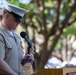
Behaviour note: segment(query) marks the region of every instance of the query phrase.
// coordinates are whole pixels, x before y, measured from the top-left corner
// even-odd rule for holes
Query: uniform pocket
[[[12,48],[11,44],[7,41],[6,42],[6,50],[11,50]]]

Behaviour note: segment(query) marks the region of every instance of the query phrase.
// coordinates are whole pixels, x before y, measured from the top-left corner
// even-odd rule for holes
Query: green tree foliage
[[[66,35],[67,36],[68,34],[72,34],[76,35],[75,30],[76,32],[76,28],[75,28],[76,26],[74,25],[76,20],[76,0],[30,0],[32,1],[28,4],[22,4],[18,2],[20,1],[16,0],[10,0],[11,2],[12,3],[13,3],[30,11],[26,14],[25,13],[23,24],[22,26],[30,36],[30,32],[31,33],[33,37],[32,36],[32,40],[34,44],[36,49],[39,50],[38,52],[42,60],[46,63],[50,56],[53,50],[57,47],[59,48],[62,47],[61,42],[62,41],[58,39],[60,39],[62,34]],[[36,60],[37,69],[40,70],[44,68],[44,65],[37,57]],[[43,42],[41,43],[38,42],[40,41],[36,41],[36,38],[42,38]],[[39,45],[39,49],[36,48],[36,45]],[[58,44],[59,42],[59,46]]]

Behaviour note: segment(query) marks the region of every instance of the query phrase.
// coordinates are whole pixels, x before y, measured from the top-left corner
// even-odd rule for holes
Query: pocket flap
[[[12,47],[8,41],[6,41],[6,48],[11,49]]]

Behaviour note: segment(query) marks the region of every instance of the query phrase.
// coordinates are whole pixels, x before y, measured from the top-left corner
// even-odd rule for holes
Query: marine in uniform
[[[1,25],[0,23],[0,67],[1,67],[3,68],[0,68],[0,71],[3,71],[1,72],[0,73],[2,73],[4,75],[22,75],[22,63],[21,65],[23,58],[24,60],[23,53],[23,49],[21,40],[19,36],[15,33],[14,34],[14,29],[18,26],[14,27],[16,26],[12,26],[14,24],[11,24],[12,22],[11,20],[10,22],[5,28],[6,23],[7,25],[8,20],[5,22],[2,21]],[[11,4],[7,3],[6,3],[3,14],[3,16],[6,11],[13,16],[16,20],[17,22],[18,20],[17,24],[18,24],[23,21],[22,20],[22,19],[25,13],[26,15],[27,11],[27,10],[21,8]],[[27,61],[30,59],[32,60],[34,58],[31,58],[31,55],[30,57]],[[6,17],[3,17],[3,21],[4,19]],[[10,24],[12,25],[10,26],[9,27]],[[7,70],[8,68],[9,70],[10,71]],[[8,19],[8,14],[7,17]],[[4,69],[5,68],[7,69]]]

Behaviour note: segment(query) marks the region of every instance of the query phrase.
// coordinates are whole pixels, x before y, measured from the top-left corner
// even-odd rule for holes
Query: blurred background
[[[60,68],[68,66],[76,66],[76,0],[0,0],[0,21],[1,23],[2,16],[2,12],[5,2],[6,1],[7,1],[12,4],[14,4],[20,7],[27,9],[29,12],[24,16],[23,21],[17,28],[15,31],[20,37],[20,31],[24,31],[28,34],[29,38],[32,42],[36,52],[38,53],[38,55],[32,50],[30,50],[31,54],[32,52],[35,58],[35,64],[30,68],[29,69],[30,65],[28,64],[24,66],[23,70],[25,73],[27,72],[27,75],[29,75],[28,73],[31,72],[31,73],[36,72],[43,69],[48,68]],[[25,40],[21,38],[23,43],[24,50],[24,54],[26,54],[28,50],[27,51],[28,46],[26,41]],[[40,59],[41,57],[41,61]]]

